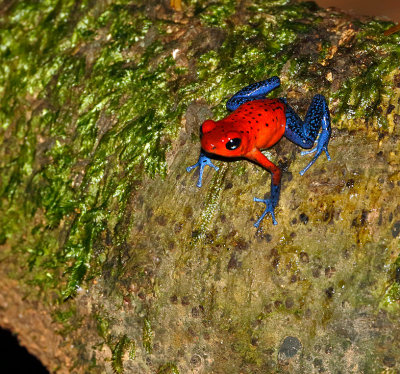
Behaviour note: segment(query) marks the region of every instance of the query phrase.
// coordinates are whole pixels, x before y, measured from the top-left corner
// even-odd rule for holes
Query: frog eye
[[[234,150],[239,147],[241,143],[241,139],[239,138],[235,138],[231,139],[227,142],[226,147],[229,150]]]

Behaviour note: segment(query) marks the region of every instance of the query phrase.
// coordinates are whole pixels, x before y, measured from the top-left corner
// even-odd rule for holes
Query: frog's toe
[[[301,154],[302,156],[306,155],[311,154],[317,151],[317,147],[314,148],[314,149],[306,151],[302,151]]]
[[[209,158],[207,161],[203,161],[204,166],[207,165],[213,168],[217,171],[219,170],[219,167],[215,166],[211,161]]]
[[[324,147],[323,151],[325,151],[326,155],[328,161],[331,161],[331,158],[329,153],[327,149],[327,147]]]
[[[186,168],[186,171],[189,172],[199,166],[199,163],[197,163],[193,165]]]
[[[327,159],[329,162],[331,159],[331,158],[327,149],[327,146],[322,146],[324,147],[317,147],[314,149],[309,151],[301,152],[301,155],[304,155],[316,152],[313,158],[305,168],[301,171],[300,170],[300,175],[304,175],[304,174],[316,161],[323,151],[326,153]]]

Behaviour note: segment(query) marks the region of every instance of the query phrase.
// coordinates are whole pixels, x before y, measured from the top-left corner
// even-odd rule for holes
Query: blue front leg
[[[280,194],[280,184],[276,185],[275,186],[272,182],[271,184],[271,188],[270,199],[261,199],[254,197],[254,201],[257,202],[262,202],[266,204],[266,208],[265,210],[257,221],[254,225],[257,229],[259,225],[266,215],[268,213],[272,214],[271,215],[272,219],[274,225],[277,225],[277,222],[275,218],[274,210],[278,203]]]
[[[197,163],[191,166],[187,167],[187,172],[189,172],[197,167],[199,167],[199,178],[197,183],[197,187],[201,188],[202,184],[202,179],[204,171],[205,166],[207,165],[214,168],[217,172],[220,169],[217,167],[212,163],[210,158],[205,155],[203,151],[201,151],[199,158]]]
[[[304,155],[316,152],[313,158],[309,163],[300,173],[302,175],[314,164],[323,151],[326,153],[328,161],[331,159],[328,150],[328,145],[331,134],[331,130],[329,108],[323,95],[315,95],[307,112],[304,123],[290,106],[286,104],[286,122],[285,137],[292,141],[294,143],[304,148],[312,148],[322,126],[322,129],[317,145],[314,149],[300,153]]]
[[[250,159],[255,162],[270,172],[271,172],[271,182],[270,199],[264,199],[254,198],[254,201],[258,202],[262,202],[266,204],[266,208],[261,216],[254,225],[257,228],[267,213],[270,213],[272,218],[273,224],[276,226],[277,222],[275,218],[274,210],[278,203],[280,194],[281,177],[282,173],[279,167],[274,164],[260,151],[256,149],[246,156]]]
[[[276,88],[280,86],[280,81],[279,77],[275,76],[266,80],[254,83],[242,89],[229,99],[226,104],[226,108],[230,111],[234,111],[241,105],[244,103],[255,100],[262,99],[271,91]]]

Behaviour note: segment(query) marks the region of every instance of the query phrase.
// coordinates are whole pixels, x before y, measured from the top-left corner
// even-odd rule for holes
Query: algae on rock
[[[89,372],[198,373],[335,372],[377,372],[400,369],[400,348],[398,343],[400,202],[400,70],[400,35],[383,36],[390,23],[369,19],[357,20],[335,11],[319,9],[313,2],[299,3],[287,0],[221,1],[183,1],[183,13],[170,10],[168,2],[112,1],[46,1],[34,2],[1,2],[0,95],[0,273],[2,277],[0,323],[20,333],[21,339],[55,372]],[[303,178],[297,174],[307,162],[295,145],[283,140],[267,154],[284,169],[281,199],[277,211],[278,226],[274,227],[267,217],[258,231],[251,227],[260,210],[251,197],[269,192],[269,174],[246,161],[220,162],[220,172],[207,171],[202,189],[195,188],[196,176],[185,173],[185,167],[196,160],[199,150],[198,128],[204,119],[225,117],[225,100],[247,84],[275,75],[281,76],[282,86],[270,96],[285,96],[302,117],[315,93],[325,94],[332,111],[333,135],[330,145],[331,163],[321,158]],[[36,308],[60,326],[43,329],[44,336],[65,336],[70,346],[57,343],[57,354],[40,341],[29,341],[29,329],[21,328],[17,313],[33,313]],[[22,303],[9,303],[16,298]]]

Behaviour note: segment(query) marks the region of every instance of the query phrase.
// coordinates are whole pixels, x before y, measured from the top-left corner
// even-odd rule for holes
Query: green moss
[[[19,233],[20,222],[31,218],[41,209],[46,221],[34,227],[30,234],[31,245],[27,250],[30,254],[29,263],[32,270],[43,268],[55,270],[64,264],[70,264],[65,271],[68,281],[62,293],[64,298],[72,296],[88,272],[92,258],[93,244],[108,226],[110,207],[119,221],[122,217],[133,185],[140,174],[131,174],[140,164],[150,175],[165,174],[165,154],[168,144],[161,145],[161,139],[170,131],[174,132],[182,109],[173,110],[166,84],[169,75],[168,69],[174,65],[172,57],[166,58],[150,68],[150,61],[163,50],[158,42],[149,45],[137,61],[129,63],[121,54],[133,44],[142,40],[151,23],[141,12],[132,13],[122,2],[103,10],[101,4],[94,8],[82,5],[82,11],[56,6],[48,10],[43,4],[35,6],[19,4],[12,9],[16,21],[9,26],[13,31],[4,35],[3,55],[6,64],[14,64],[17,68],[4,70],[0,78],[6,88],[1,104],[7,111],[4,116],[8,118],[3,130],[14,122],[14,144],[10,145],[19,156],[3,158],[2,166],[6,171],[2,176],[2,201],[4,236],[10,238]],[[25,127],[13,104],[28,94],[45,101]],[[102,40],[94,64],[82,58],[80,51],[89,48],[99,34],[99,27],[108,27],[108,37]],[[62,221],[68,234],[60,252],[58,243],[43,235],[48,228],[56,229]],[[49,142],[44,153],[46,160],[43,165],[37,165],[34,152],[38,134]],[[67,24],[72,28],[67,16],[57,29],[57,19],[70,12],[81,18],[76,29],[64,30]],[[34,274],[35,282],[55,286],[58,282],[57,278],[44,278],[42,270]],[[29,196],[27,203],[21,204],[27,191]],[[47,13],[55,22],[48,23]],[[98,11],[103,12],[100,17],[93,16]],[[27,18],[25,24],[19,15]],[[16,65],[15,54],[20,56]],[[22,38],[22,31],[28,35]],[[45,58],[43,62],[40,50]]]
[[[58,310],[54,313],[53,317],[55,321],[63,323],[70,320],[75,314],[76,312],[75,308],[71,308],[64,311]]]
[[[130,342],[128,354],[128,356],[130,360],[134,360],[136,355],[136,346],[134,341],[133,340],[131,341]]]
[[[79,319],[76,312],[76,305],[63,305],[52,313],[53,320],[63,327],[57,329],[59,334],[64,337],[68,336],[71,332],[76,330],[79,323]]]
[[[225,163],[220,166],[219,172],[214,175],[211,186],[209,188],[205,202],[205,206],[201,214],[201,218],[198,225],[193,232],[193,238],[192,245],[198,245],[204,238],[209,229],[212,219],[216,213],[220,195],[223,190],[223,186],[226,174],[228,167],[226,163]]]
[[[132,354],[132,350],[134,352],[135,348],[134,342],[132,342],[125,334],[115,345],[114,349],[112,349],[112,367],[114,371],[114,372],[119,374],[124,372],[123,367],[123,356],[128,350],[130,358]],[[133,354],[132,358],[134,355],[134,353]]]
[[[385,293],[381,299],[380,307],[393,312],[397,313],[399,309],[400,303],[400,284],[398,278],[398,274],[400,271],[400,255],[392,265],[389,273],[391,276],[386,289]]]
[[[235,0],[222,0],[221,2],[208,4],[201,7],[197,5],[195,12],[198,13],[200,18],[206,25],[222,27],[226,27],[227,25],[226,21],[230,16],[234,14],[237,3]]]
[[[361,51],[363,58],[369,63],[361,69],[361,73],[345,82],[337,92],[333,93],[332,97],[339,100],[340,105],[336,117],[344,116],[349,120],[362,118],[371,123],[381,130],[388,130],[388,122],[385,115],[378,116],[379,108],[384,106],[383,97],[392,95],[393,88],[389,78],[390,74],[398,67],[398,61],[400,57],[399,35],[393,35],[389,37],[384,36],[383,33],[386,28],[387,23],[375,21],[371,21],[365,24],[359,24],[360,30],[356,35],[354,48]]]
[[[400,300],[400,285],[397,283],[393,283],[387,293],[387,302],[391,304],[394,303],[398,303]]]
[[[383,36],[387,23],[374,21],[356,24],[359,30],[350,48],[360,52],[368,63],[342,82],[338,91],[332,92],[322,77],[326,69],[320,64],[329,54],[332,42],[311,3],[293,3],[286,0],[256,1],[243,10],[237,2],[230,0],[218,2],[192,1],[185,5],[199,17],[204,28],[223,29],[225,39],[219,47],[199,53],[195,42],[186,52],[191,67],[176,66],[172,53],[176,42],[164,41],[171,22],[149,17],[141,2],[122,0],[113,2],[70,1],[15,2],[2,17],[0,80],[0,171],[0,244],[7,242],[22,255],[20,262],[30,270],[27,280],[43,290],[52,288],[63,300],[73,296],[86,279],[98,276],[108,266],[110,277],[124,274],[123,249],[133,223],[129,208],[136,188],[144,176],[167,175],[166,155],[181,126],[181,120],[189,103],[203,99],[212,107],[216,119],[226,115],[225,100],[248,83],[285,73],[281,89],[274,91],[273,96],[284,95],[288,88],[302,87],[306,91],[320,92],[338,103],[334,116],[335,127],[350,127],[348,120],[371,119],[375,129],[386,130],[389,126],[384,112],[376,114],[384,96],[390,96],[393,88],[389,75],[399,65],[399,35]],[[214,218],[228,166],[224,164],[213,178],[198,225],[193,232],[193,245],[204,239]],[[315,54],[297,48],[310,35],[321,35],[321,47]],[[113,356],[117,370],[122,370],[122,357],[129,344],[124,336],[114,347]],[[149,320],[145,318],[143,326],[143,345],[147,353],[151,353],[153,333]],[[99,317],[97,325],[99,335],[105,340],[109,339],[109,323]],[[388,293],[388,300],[398,300],[398,287],[393,285]],[[251,348],[246,345],[249,361],[257,361]],[[146,278],[141,267],[133,276]],[[240,174],[245,170],[239,166],[233,173]],[[73,318],[68,313],[55,318]],[[285,242],[286,250],[297,251]],[[246,18],[235,19],[246,11]],[[111,244],[105,243],[107,235]],[[359,121],[358,128],[365,126]]]
[[[109,323],[108,319],[104,317],[99,314],[95,314],[94,317],[97,323],[96,324],[98,335],[104,339],[104,341],[107,341],[109,337]]]
[[[179,374],[179,371],[177,367],[174,363],[167,363],[163,365],[157,370],[157,374]]]
[[[149,355],[152,351],[153,334],[154,335],[149,318],[145,318],[143,322],[143,326],[142,335],[143,346],[146,351]]]

